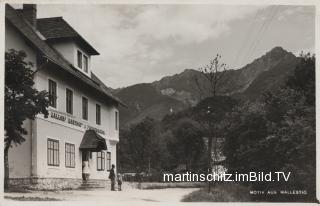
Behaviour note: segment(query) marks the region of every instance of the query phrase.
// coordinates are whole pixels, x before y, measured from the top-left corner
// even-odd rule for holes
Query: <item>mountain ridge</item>
[[[210,96],[209,84],[204,77],[199,71],[191,69],[185,69],[183,72],[169,76],[164,77],[151,83],[142,83],[116,90],[115,95],[124,101],[129,107],[128,109],[120,109],[122,114],[121,123],[126,125],[138,122],[142,119],[147,116],[160,120],[164,116],[170,112],[183,110],[183,109],[194,106],[203,99]],[[291,53],[285,50],[281,47],[275,47],[250,63],[239,69],[226,70],[222,79],[222,83],[218,92],[219,95],[234,96],[246,99],[255,99],[265,88],[273,88],[276,84],[278,87],[293,70],[298,58]],[[195,83],[195,77],[199,79],[200,85],[200,90]]]

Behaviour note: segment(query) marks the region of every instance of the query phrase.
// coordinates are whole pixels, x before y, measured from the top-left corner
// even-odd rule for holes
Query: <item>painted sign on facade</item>
[[[88,124],[86,124],[74,118],[58,112],[51,110],[50,109],[48,118],[49,118],[53,119],[58,120],[67,124],[78,127],[82,129],[87,130],[89,129],[94,130],[98,133],[104,135],[105,135],[105,131],[101,129],[94,127]]]

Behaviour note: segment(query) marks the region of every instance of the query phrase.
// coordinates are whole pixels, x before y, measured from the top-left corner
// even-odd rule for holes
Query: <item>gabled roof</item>
[[[81,45],[92,55],[99,55],[99,53],[76,31],[61,17],[53,17],[51,18],[45,18],[37,19],[37,28],[41,33],[48,41],[64,39],[73,39],[79,43]]]
[[[51,47],[44,41],[40,37],[37,32],[27,21],[23,19],[21,15],[13,8],[10,5],[6,4],[6,9],[5,16],[6,20],[14,26],[25,38],[28,42],[44,56],[56,65],[61,69],[70,74],[75,78],[91,88],[112,100],[126,107],[128,107],[120,99],[112,95],[108,90],[104,89],[99,82],[95,81],[73,67],[71,63],[66,60],[62,55]]]

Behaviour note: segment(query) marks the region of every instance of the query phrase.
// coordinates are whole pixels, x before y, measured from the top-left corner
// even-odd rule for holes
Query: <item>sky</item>
[[[314,52],[315,44],[315,8],[311,6],[249,5],[158,5],[154,4],[144,5],[112,5],[108,4],[92,5],[60,5],[40,4],[38,8],[38,18],[61,16],[93,46],[97,49],[100,55],[91,57],[91,67],[94,73],[98,75],[105,84],[113,88],[124,87],[139,83],[146,83],[155,81],[169,75],[173,75],[187,69],[196,69],[205,65],[218,53],[222,56],[221,61],[227,64],[229,69],[238,69],[264,54],[277,45],[297,55],[301,51],[309,51]]]

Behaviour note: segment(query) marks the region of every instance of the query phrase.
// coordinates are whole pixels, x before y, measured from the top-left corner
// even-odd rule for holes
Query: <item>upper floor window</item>
[[[73,114],[73,93],[70,89],[66,89],[66,112],[70,114]]]
[[[83,56],[83,64],[84,72],[88,73],[88,57],[84,55]]]
[[[88,99],[84,97],[82,97],[82,117],[84,120],[88,120]]]
[[[48,85],[49,89],[48,88],[49,92],[49,105],[55,108],[56,108],[57,104],[57,83],[52,80],[49,79]]]
[[[118,130],[118,121],[119,123],[118,111],[115,111],[115,130]]]
[[[101,106],[98,104],[96,104],[96,123],[97,125],[101,125]]]
[[[85,73],[88,73],[89,65],[89,60],[88,56],[87,56],[82,52],[78,50],[77,51],[77,64],[78,68],[83,69]]]
[[[77,54],[77,66],[82,69],[82,60],[83,62],[82,57],[82,51],[81,53],[78,49]]]

